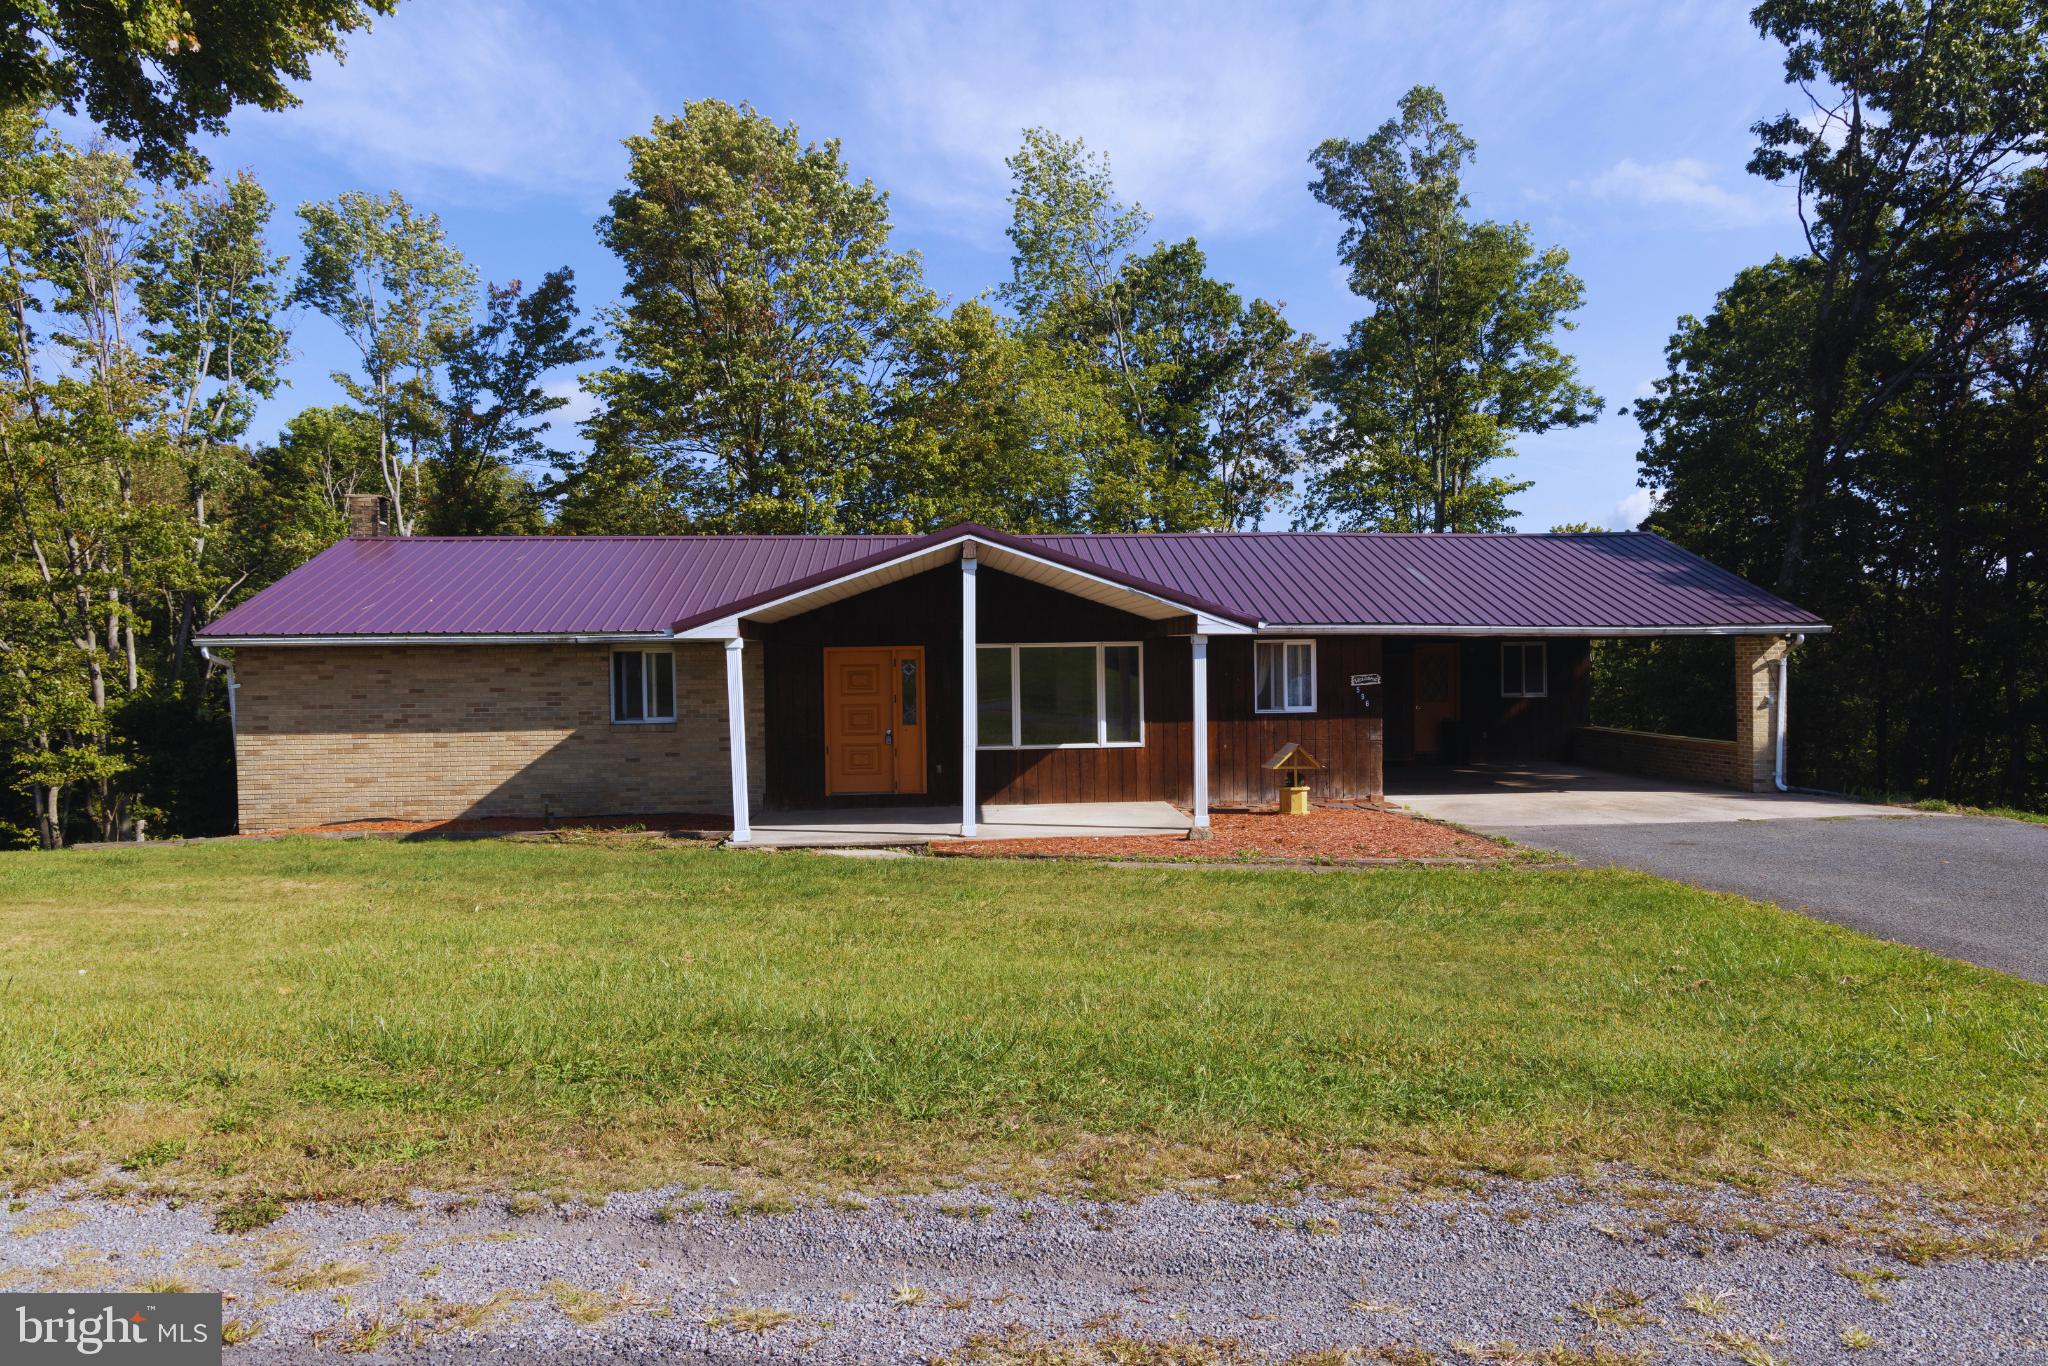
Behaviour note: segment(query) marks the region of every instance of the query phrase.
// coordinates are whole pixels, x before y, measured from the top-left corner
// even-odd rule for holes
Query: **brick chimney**
[[[386,500],[381,494],[349,494],[346,499],[349,539],[363,539],[379,537],[387,534]]]

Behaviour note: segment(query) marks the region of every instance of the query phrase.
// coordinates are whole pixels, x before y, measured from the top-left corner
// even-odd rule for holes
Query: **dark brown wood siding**
[[[1570,753],[1572,728],[1586,723],[1589,713],[1590,675],[1590,642],[1582,637],[1545,639],[1548,696],[1541,698],[1506,698],[1501,695],[1501,647],[1514,637],[1460,639],[1460,721],[1465,759],[1489,763],[1564,758]],[[1387,682],[1386,753],[1390,762],[1405,763],[1415,760],[1412,707],[1414,646],[1428,637],[1392,637],[1386,641]]]
[[[1266,804],[1277,801],[1281,782],[1261,764],[1289,741],[1301,744],[1326,768],[1309,779],[1315,798],[1366,799],[1382,795],[1383,687],[1352,688],[1352,675],[1382,673],[1382,641],[1376,637],[1331,636],[1316,638],[1317,706],[1315,713],[1258,714],[1254,702],[1253,640],[1243,637],[1215,637],[1208,648],[1211,725],[1211,802],[1216,805]]]
[[[977,612],[980,639],[986,644],[1132,640],[1143,641],[1143,747],[978,751],[976,784],[980,801],[995,803],[1161,800],[1187,806],[1193,790],[1191,645],[1185,635],[1160,635],[1161,625],[986,568],[978,575]],[[835,798],[829,804],[949,804],[959,801],[960,625],[958,567],[945,566],[761,629],[766,662],[767,803],[785,808],[823,805],[823,648],[841,645],[923,645],[926,649],[927,793],[912,797]],[[1252,640],[1217,636],[1209,644],[1212,805],[1259,804],[1275,801],[1279,784],[1259,764],[1288,740],[1300,743],[1328,767],[1312,784],[1318,796],[1366,798],[1382,793],[1382,689],[1352,690],[1350,675],[1380,671],[1381,641],[1371,637],[1328,637],[1317,640],[1318,708],[1315,714],[1257,715],[1253,707]]]

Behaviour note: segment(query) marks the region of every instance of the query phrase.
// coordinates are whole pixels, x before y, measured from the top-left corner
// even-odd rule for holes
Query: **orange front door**
[[[1459,645],[1452,643],[1416,644],[1414,651],[1413,696],[1413,747],[1417,755],[1436,756],[1443,752],[1445,723],[1458,721],[1460,714]]]
[[[824,653],[824,687],[827,795],[925,793],[924,659],[922,647],[825,648]]]

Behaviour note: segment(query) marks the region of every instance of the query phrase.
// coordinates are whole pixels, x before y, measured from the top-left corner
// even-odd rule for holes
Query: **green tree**
[[[1134,409],[1142,407],[1130,334],[1116,284],[1131,250],[1148,229],[1152,218],[1140,205],[1121,202],[1106,158],[1090,153],[1081,139],[1065,139],[1039,126],[1025,130],[1022,147],[1006,163],[1012,175],[1011,204],[1012,278],[999,292],[1001,298],[1041,341],[1064,341],[1084,350],[1095,350],[1107,338],[1108,360]]]
[[[847,517],[883,446],[880,413],[903,363],[934,312],[917,256],[890,248],[887,197],[870,183],[850,181],[836,142],[805,143],[795,125],[778,125],[748,107],[704,99],[628,141],[628,185],[614,196],[598,231],[626,268],[625,301],[606,315],[616,362],[588,382],[602,408],[587,425],[594,451],[564,470],[562,523],[575,529],[824,532],[852,529]]]
[[[544,438],[546,416],[567,406],[570,400],[543,387],[549,373],[593,360],[599,353],[592,328],[578,322],[572,272],[566,267],[549,273],[533,291],[525,291],[519,281],[487,289],[486,316],[449,345],[447,360],[448,395],[443,406],[443,442],[433,458],[432,493],[425,511],[425,529],[437,535],[527,533],[541,530],[542,493],[522,472],[522,467],[561,464],[564,456],[549,449]]]
[[[1917,347],[1888,353],[1886,313],[1941,268],[1964,218],[2009,195],[2022,167],[2038,164],[2048,149],[2048,9],[2033,0],[1766,0],[1751,13],[1758,30],[1784,44],[1786,80],[1802,94],[1805,107],[1755,125],[1759,146],[1749,169],[1768,180],[1795,184],[1815,278],[1809,333],[1798,367],[1804,389],[1797,475],[1774,576],[1780,593],[1799,589],[1825,501],[1843,484],[1864,435],[1898,393],[1921,376],[1951,364],[2002,326],[2029,285],[2018,262],[1980,255],[1969,285],[1968,326],[1928,330]]]
[[[1449,118],[1440,93],[1420,85],[1403,96],[1399,114],[1362,142],[1329,139],[1310,156],[1318,174],[1310,190],[1345,221],[1340,248],[1352,291],[1372,305],[1324,367],[1318,388],[1331,413],[1315,430],[1316,469],[1304,521],[1400,530],[1499,530],[1514,516],[1508,500],[1528,485],[1485,471],[1511,454],[1513,437],[1591,421],[1602,403],[1577,377],[1576,362],[1553,340],[1584,299],[1562,248],[1536,249],[1525,224],[1470,220],[1460,175],[1476,146]]]
[[[238,592],[249,592],[273,582],[346,534],[348,496],[381,488],[380,430],[373,416],[343,404],[306,408],[287,421],[274,443],[257,447],[250,457],[251,477],[236,490],[229,520],[237,533],[222,546],[224,568]]]
[[[278,111],[301,103],[290,83],[309,78],[312,57],[343,54],[343,35],[368,26],[373,14],[390,14],[397,0],[214,0],[196,5],[183,0],[22,0],[0,12],[0,107],[29,114],[55,102],[74,114],[81,107],[108,135],[134,145],[136,161],[151,177],[205,168],[189,147],[195,133],[225,133],[227,116],[239,104]]]
[[[174,678],[184,675],[192,632],[235,586],[216,561],[216,505],[249,476],[246,452],[237,444],[247,431],[257,400],[273,396],[280,384],[288,337],[280,316],[288,285],[286,258],[269,252],[266,236],[272,201],[252,176],[244,172],[217,186],[199,185],[164,199],[139,247],[135,291],[147,327],[142,336],[170,405],[165,422],[184,455],[194,531],[190,541],[191,584],[177,594],[170,672]]]
[[[1128,412],[1148,451],[1144,520],[1160,530],[1253,526],[1291,495],[1289,479],[1300,466],[1302,427],[1312,405],[1311,372],[1321,353],[1313,338],[1295,333],[1279,306],[1258,298],[1247,304],[1234,288],[1207,275],[1207,258],[1192,238],[1128,261],[1110,292],[1128,317],[1134,386],[1140,397]]]
[[[1800,599],[1836,628],[1808,641],[1797,659],[1801,693],[1827,702],[1797,710],[1790,740],[1795,768],[1823,784],[2029,806],[2048,804],[2048,741],[2041,724],[2048,684],[2048,592],[2043,592],[2048,536],[2038,510],[2048,503],[2048,441],[2040,420],[2048,400],[2048,363],[2040,346],[2048,316],[2048,246],[2016,232],[1974,238],[2032,281],[2031,302],[2008,298],[2009,321],[1994,332],[1956,303],[1978,271],[1966,249],[1912,289],[1893,291],[1869,327],[1864,354],[1881,360],[1946,349],[1953,361],[1897,385],[1887,364],[1852,367],[1844,397],[1866,413],[1851,457],[1806,528]],[[1635,411],[1643,431],[1642,482],[1659,490],[1652,528],[1750,577],[1766,578],[1779,564],[1803,476],[1811,392],[1804,366],[1825,286],[1824,266],[1805,256],[1743,271],[1704,319],[1683,318],[1668,351],[1668,373]],[[1611,718],[1668,730],[1704,713],[1695,654],[1673,647],[1616,657],[1595,696]],[[2007,212],[2024,222],[2036,215],[2019,189]]]
[[[133,751],[118,734],[122,714],[152,682],[139,646],[147,608],[190,585],[184,468],[163,421],[163,389],[152,361],[135,344],[134,290],[146,209],[128,159],[104,148],[73,150],[27,114],[0,114],[0,299],[7,321],[0,371],[0,559],[5,568],[0,614],[0,729],[14,786],[28,797],[34,837],[47,846],[64,842],[78,793],[97,834],[115,839],[148,812],[124,779]]]
[[[1143,209],[1119,199],[1107,160],[1074,140],[1034,127],[1011,160],[1012,276],[998,294],[1013,312],[1017,336],[1030,354],[1018,406],[1046,419],[1038,444],[1076,456],[1083,493],[1073,509],[1082,524],[1097,530],[1177,530],[1253,524],[1291,493],[1289,478],[1299,465],[1301,427],[1311,404],[1307,369],[1318,351],[1313,339],[1295,334],[1278,305],[1242,298],[1234,288],[1208,275],[1206,256],[1192,238],[1135,252],[1151,221]]]
[[[894,385],[883,416],[888,435],[884,451],[858,495],[857,523],[871,529],[922,532],[965,521],[1023,533],[1068,529],[1077,523],[1076,493],[1083,485],[1084,459],[1069,443],[1044,440],[1052,426],[1036,408],[1051,386],[1032,368],[1040,356],[981,301],[966,301],[919,332]]]
[[[381,196],[351,191],[333,201],[303,204],[298,212],[303,221],[301,274],[292,297],[335,322],[359,355],[360,371],[332,376],[353,402],[376,419],[380,435],[379,470],[395,528],[412,535],[425,500],[426,452],[441,435],[435,373],[455,339],[468,325],[477,276],[446,239],[437,215],[417,212],[397,191]]]

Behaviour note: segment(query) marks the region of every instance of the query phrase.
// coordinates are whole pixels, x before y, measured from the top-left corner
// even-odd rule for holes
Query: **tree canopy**
[[[238,105],[278,111],[301,103],[290,82],[308,80],[314,56],[342,56],[344,36],[395,10],[397,0],[76,0],[22,0],[0,11],[0,106],[26,113],[53,104],[84,113],[110,136],[132,145],[135,163],[150,176],[204,173],[206,162],[191,149],[195,135],[224,133],[228,116]]]
[[[1525,224],[1470,220],[1460,173],[1476,151],[1435,89],[1418,85],[1403,97],[1398,114],[1361,143],[1331,138],[1314,151],[1312,194],[1343,218],[1340,254],[1352,291],[1372,306],[1319,370],[1317,391],[1330,410],[1315,428],[1318,467],[1310,483],[1306,521],[1393,530],[1505,530],[1515,513],[1508,501],[1529,484],[1486,471],[1512,454],[1512,438],[1592,421],[1602,401],[1578,380],[1576,363],[1553,339],[1583,302],[1584,290],[1561,247],[1537,249]]]

